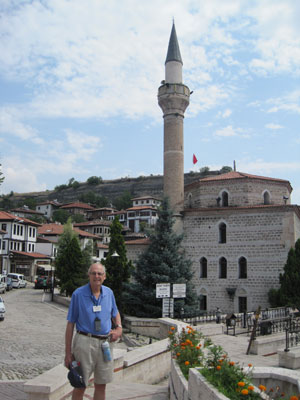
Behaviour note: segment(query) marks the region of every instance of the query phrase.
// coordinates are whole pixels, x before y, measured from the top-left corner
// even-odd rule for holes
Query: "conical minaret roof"
[[[174,61],[181,62],[179,63],[183,64],[180,52],[177,36],[174,21],[173,24],[169,42],[167,55],[165,63],[166,64],[167,62]]]

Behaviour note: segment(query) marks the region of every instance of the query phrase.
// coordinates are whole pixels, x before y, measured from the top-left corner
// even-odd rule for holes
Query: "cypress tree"
[[[71,220],[70,218],[65,226],[64,224],[64,231],[59,240],[57,257],[55,262],[56,276],[59,280],[61,294],[65,292],[67,296],[71,296],[75,289],[88,282],[87,275],[87,259],[83,255],[80,247],[80,243],[77,235],[72,228]]]
[[[298,239],[295,244],[295,248],[291,248],[288,254],[287,262],[284,267],[284,271],[279,278],[281,286],[279,290],[280,303],[285,306],[291,306],[296,307],[300,310],[300,294],[299,290],[300,284],[300,239]]]
[[[125,311],[125,307],[123,299],[123,285],[129,281],[133,267],[131,261],[127,261],[127,255],[124,238],[122,234],[122,225],[119,221],[117,216],[113,221],[110,230],[110,237],[109,250],[106,259],[101,261],[105,266],[106,270],[106,280],[104,284],[111,288],[113,290],[118,308],[122,315]],[[117,256],[113,255],[117,252]]]
[[[186,299],[175,299],[174,304],[174,310],[175,316],[180,314],[183,308],[185,315],[194,312],[198,304],[192,281],[191,261],[187,259],[181,245],[183,235],[176,234],[173,230],[174,221],[168,200],[164,198],[158,212],[158,220],[154,230],[150,231],[150,244],[148,248],[139,258],[137,262],[136,268],[133,273],[134,281],[127,285],[126,298],[126,302],[131,314],[141,317],[162,317],[162,299],[156,299],[156,283],[186,283]]]

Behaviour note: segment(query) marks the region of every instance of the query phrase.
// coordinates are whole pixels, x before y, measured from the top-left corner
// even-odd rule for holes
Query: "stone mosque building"
[[[260,305],[263,309],[268,307],[268,291],[279,286],[279,273],[283,271],[288,252],[300,236],[300,207],[290,202],[292,188],[289,181],[253,175],[236,171],[202,179],[184,187],[183,124],[185,110],[189,106],[190,89],[182,83],[182,61],[175,28],[173,23],[165,65],[165,77],[158,90],[158,103],[163,112],[164,124],[164,194],[168,196],[174,213],[176,231],[185,233],[183,244],[188,258],[192,260],[195,287],[200,298],[200,309],[210,311],[218,307],[224,312],[239,312],[254,310]]]

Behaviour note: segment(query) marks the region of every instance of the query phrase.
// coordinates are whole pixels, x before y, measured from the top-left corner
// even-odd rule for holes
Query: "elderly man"
[[[106,361],[103,355],[102,346],[103,342],[110,339],[110,343],[116,341],[122,334],[122,328],[120,315],[117,308],[114,295],[111,289],[103,285],[106,275],[105,268],[101,263],[96,263],[91,265],[88,271],[89,279],[89,283],[75,290],[72,296],[67,318],[67,323],[65,335],[65,365],[68,369],[74,359],[80,363],[83,371],[83,375],[86,386],[92,373],[94,373],[94,400],[105,400],[105,394],[106,384],[112,381],[113,369],[113,356],[111,361]],[[79,400],[83,399],[85,388],[74,388],[72,396],[72,400]],[[76,334],[73,341],[73,332],[76,324]],[[113,321],[116,328],[112,330],[112,325],[111,321]]]

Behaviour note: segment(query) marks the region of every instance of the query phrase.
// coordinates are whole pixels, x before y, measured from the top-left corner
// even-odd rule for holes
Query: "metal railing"
[[[286,329],[286,344],[285,351],[288,352],[291,347],[296,347],[300,345],[300,319],[298,318],[293,318],[295,319],[291,319],[290,324]]]

